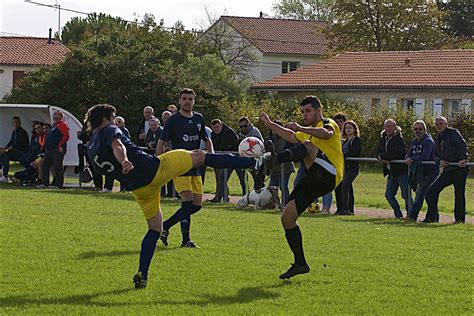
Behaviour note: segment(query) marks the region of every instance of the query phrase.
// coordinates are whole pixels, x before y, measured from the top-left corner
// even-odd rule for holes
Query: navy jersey
[[[93,164],[93,168],[99,173],[105,175],[111,175],[124,184],[126,189],[131,191],[149,184],[155,176],[159,166],[160,160],[154,156],[146,153],[134,144],[123,133],[116,125],[110,125],[92,132],[88,148],[88,154]],[[122,167],[113,154],[112,143],[113,139],[118,139],[123,143],[127,150],[127,158],[134,166],[134,170],[126,174],[122,174]]]
[[[173,149],[179,149],[192,150],[199,149],[201,140],[206,141],[209,139],[205,130],[205,123],[202,115],[197,112],[193,112],[193,116],[189,118],[185,117],[178,112],[170,117],[166,123],[160,137],[160,139],[166,142],[171,141]],[[193,168],[182,176],[196,176],[200,175],[199,169]]]

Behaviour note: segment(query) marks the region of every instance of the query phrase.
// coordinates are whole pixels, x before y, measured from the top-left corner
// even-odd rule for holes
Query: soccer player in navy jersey
[[[196,96],[193,89],[185,88],[180,91],[179,100],[180,110],[168,119],[158,141],[156,153],[160,155],[164,153],[164,147],[167,142],[171,141],[173,149],[195,150],[200,148],[201,139],[205,142],[207,152],[213,152],[213,145],[206,132],[204,118],[200,113],[193,111]],[[203,187],[200,169],[193,168],[187,172],[174,179],[175,187],[181,198],[181,207],[169,218],[163,224],[163,231],[161,237],[162,242],[168,246],[168,239],[169,229],[179,222],[181,223],[182,240],[181,247],[199,248],[190,238],[190,233],[191,215],[199,211],[202,206]]]
[[[88,148],[88,155],[93,163],[92,167],[100,174],[112,176],[124,184],[127,190],[131,191],[144,214],[147,221],[148,231],[144,237],[141,246],[138,272],[133,276],[133,281],[137,289],[146,287],[149,267],[159,238],[163,229],[162,213],[160,206],[160,188],[174,178],[185,173],[191,169],[205,164],[215,168],[238,168],[259,169],[262,164],[262,159],[257,159],[237,157],[227,154],[215,154],[207,153],[201,150],[189,151],[180,149],[167,152],[157,157],[146,153],[130,141],[117,126],[113,123],[116,116],[116,107],[106,104],[98,104],[88,110],[87,119],[93,129]]]

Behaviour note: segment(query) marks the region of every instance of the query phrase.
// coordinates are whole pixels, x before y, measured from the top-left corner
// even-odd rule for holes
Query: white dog
[[[260,209],[264,208],[273,209],[277,206],[282,211],[282,206],[279,199],[278,194],[278,188],[274,187],[275,186],[270,186],[270,187],[252,191],[243,196],[242,198],[237,201],[237,208],[242,208],[246,207],[250,205],[254,205],[254,209]]]

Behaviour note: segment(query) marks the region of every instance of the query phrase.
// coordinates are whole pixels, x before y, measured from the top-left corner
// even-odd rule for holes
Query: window
[[[13,71],[13,86],[15,86],[19,84],[24,78],[26,75],[24,71]]]
[[[283,61],[282,64],[282,73],[287,73],[298,69],[300,63],[298,62],[287,62]]]
[[[454,114],[458,112],[460,112],[461,106],[460,108],[461,102],[461,100],[451,100],[451,113]]]
[[[415,100],[411,98],[405,98],[407,99],[402,99],[402,104],[403,108],[407,110],[409,109],[413,109],[415,102]]]

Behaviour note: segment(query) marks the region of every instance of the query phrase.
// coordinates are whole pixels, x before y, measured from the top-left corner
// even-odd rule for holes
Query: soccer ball
[[[313,202],[307,209],[309,213],[313,213],[312,214],[320,212],[320,207],[318,203]]]
[[[263,142],[259,139],[255,137],[247,137],[240,142],[238,150],[240,156],[243,157],[254,158],[259,156],[263,154],[264,152],[264,146]]]

